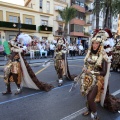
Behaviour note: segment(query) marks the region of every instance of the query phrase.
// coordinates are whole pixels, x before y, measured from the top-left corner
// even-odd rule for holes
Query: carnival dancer
[[[55,62],[54,63],[55,69],[57,73],[58,77],[58,86],[61,86],[63,83],[63,78],[68,78],[66,79],[72,80],[71,75],[70,76],[68,65],[66,56],[67,52],[65,48],[65,39],[64,38],[60,38],[57,40],[57,44],[55,50],[55,55],[54,53],[55,57],[55,61],[54,59]]]
[[[33,89],[40,90],[48,91],[52,89],[53,87],[52,85],[39,81],[36,76],[32,70],[30,66],[24,58],[25,48],[24,50],[23,44],[25,41],[28,45],[31,41],[31,39],[29,35],[25,34],[20,34],[15,40],[10,42],[11,48],[12,53],[10,59],[6,65],[5,68],[5,72],[4,77],[5,81],[7,84],[7,91],[2,93],[4,94],[2,95],[11,94],[10,83],[12,81],[14,81],[16,83],[17,87],[17,93],[16,91],[15,95],[20,93],[21,91],[21,87],[26,87],[29,88]],[[19,60],[20,58],[20,62]],[[21,83],[21,86],[20,85]]]
[[[117,71],[120,72],[120,39],[114,47],[113,54],[113,58],[111,68],[113,71]]]
[[[108,86],[108,82],[110,67],[112,57],[111,53],[112,49],[110,46],[110,42],[108,41],[107,40],[108,37],[110,37],[108,33],[104,30],[100,30],[96,35],[95,34],[91,41],[91,45],[86,56],[84,60],[84,67],[82,71],[82,74],[77,77],[74,79],[76,82],[80,82],[81,90],[82,95],[87,97],[87,111],[82,114],[85,116],[91,113],[91,118],[94,120],[99,120],[97,113],[96,102],[101,102],[101,105],[105,107],[106,101],[105,103],[106,96],[108,97],[106,93]]]

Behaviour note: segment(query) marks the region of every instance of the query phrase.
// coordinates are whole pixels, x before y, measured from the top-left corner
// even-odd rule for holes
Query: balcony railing
[[[58,36],[63,36],[63,31],[55,31],[55,34],[53,35]]]
[[[89,2],[90,3],[95,1],[93,0],[87,0],[84,2]]]
[[[54,1],[59,2],[62,3],[60,2],[67,4],[67,0],[56,0]]]
[[[87,32],[84,32],[84,35],[87,36],[91,36],[91,34]]]
[[[84,7],[86,5],[82,2],[77,1],[73,0],[72,0],[71,3],[71,5],[78,5],[82,7]]]
[[[91,26],[92,25],[92,21],[86,21],[85,25],[83,26]]]
[[[0,21],[0,27],[10,28],[14,28],[17,29],[19,24],[18,23],[8,22],[4,21]],[[21,29],[34,30],[36,30],[36,25],[26,24],[21,24]]]
[[[44,25],[42,25],[38,27],[38,31],[40,32],[41,31],[52,32],[52,29],[54,28]]]

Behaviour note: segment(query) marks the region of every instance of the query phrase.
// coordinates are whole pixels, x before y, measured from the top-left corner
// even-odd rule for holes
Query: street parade
[[[120,10],[119,8],[120,4],[119,0],[114,1],[110,0],[92,0],[94,1],[86,0],[38,0],[19,0],[23,2],[8,1],[0,0],[0,77],[0,111],[0,119],[3,120],[120,120]]]

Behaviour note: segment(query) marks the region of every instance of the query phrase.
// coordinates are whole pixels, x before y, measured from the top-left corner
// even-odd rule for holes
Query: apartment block
[[[0,39],[2,40],[7,39],[5,40],[9,40],[11,39],[17,35],[19,30],[18,28],[20,27],[20,31],[31,35],[36,36],[41,39],[45,39],[52,40],[54,39],[53,34],[53,0],[25,0],[25,6],[21,6],[0,1]],[[20,18],[20,22],[21,24],[17,23],[19,22],[19,18]]]
[[[93,1],[94,0],[71,0],[70,4],[68,5],[70,6],[76,9],[77,9],[77,13],[75,18],[70,21],[70,32],[69,30],[70,36],[70,41],[74,43],[76,42],[78,45],[81,41],[82,42],[84,46],[85,44],[85,42],[90,39],[91,34],[92,18],[91,19],[92,10],[91,6],[90,6]]]
[[[70,0],[54,0],[54,15],[53,24],[54,22],[53,27],[53,31],[54,39],[56,39],[63,36],[64,29],[64,25],[65,25],[63,20],[60,15],[59,16],[58,10],[62,10],[66,7],[67,7],[68,4]]]

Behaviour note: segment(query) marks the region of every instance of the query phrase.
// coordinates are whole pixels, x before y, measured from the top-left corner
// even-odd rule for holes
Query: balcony
[[[84,2],[89,3],[93,3],[95,1],[93,0],[87,0]]]
[[[87,32],[84,32],[84,37],[91,37],[91,34]]]
[[[61,6],[56,5],[58,6],[54,6],[56,7],[54,8],[56,11],[61,10],[61,11],[65,8]]]
[[[85,25],[83,26],[92,26],[92,21],[86,21]]]
[[[54,28],[44,25],[42,25],[38,27],[38,31],[44,33],[49,33],[47,34],[52,33],[52,30]]]
[[[60,3],[65,4],[67,5],[67,3],[68,5],[67,0],[53,0]]]
[[[81,6],[74,4],[73,3],[72,7],[81,12],[85,13],[85,8]]]
[[[71,24],[76,24],[81,25],[85,25],[85,21],[83,20],[77,19],[75,18],[71,20],[70,23]]]
[[[84,33],[82,32],[70,32],[70,36],[74,36],[81,37],[79,36],[84,37]]]
[[[58,31],[55,31],[54,35],[58,37],[63,36],[63,34],[64,32],[60,30],[56,30]]]
[[[8,22],[4,21],[0,21],[0,28],[3,29],[4,27],[4,30],[12,30],[10,29],[14,30],[17,30],[18,28],[18,23]],[[36,25],[26,24],[21,24],[21,28],[19,28],[23,31],[31,30],[32,31],[36,31]]]
[[[60,22],[64,22],[62,18],[60,16],[56,16],[56,21]]]

